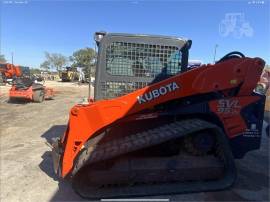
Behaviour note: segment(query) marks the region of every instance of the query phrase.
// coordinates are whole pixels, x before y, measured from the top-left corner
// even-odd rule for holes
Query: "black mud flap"
[[[60,138],[53,138],[52,141],[51,146],[52,144],[52,153],[53,165],[54,171],[56,175],[61,176],[61,169],[60,162],[62,150],[61,147]]]

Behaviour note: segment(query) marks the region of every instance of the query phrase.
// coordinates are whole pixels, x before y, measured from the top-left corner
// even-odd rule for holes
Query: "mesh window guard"
[[[112,75],[123,76],[144,77],[148,77],[153,78],[162,71],[165,70],[168,75],[173,75],[181,71],[181,57],[180,52],[178,48],[174,46],[157,45],[120,42],[113,42],[106,48],[106,71]]]
[[[178,47],[174,46],[162,45],[149,44],[145,43],[139,43],[121,42],[112,42],[106,46],[106,71],[110,78],[109,80],[104,80],[99,83],[101,92],[100,96],[104,99],[108,99],[121,96],[129,93],[146,86],[155,79],[158,75],[162,74],[169,75],[174,75],[181,71],[181,52]],[[133,82],[128,81],[131,76],[137,78],[137,81]],[[119,76],[124,79],[120,80],[114,81],[114,76]],[[144,81],[140,81],[140,79],[144,79]]]

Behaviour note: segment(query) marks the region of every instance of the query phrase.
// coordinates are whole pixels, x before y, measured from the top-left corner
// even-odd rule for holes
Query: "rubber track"
[[[91,164],[100,161],[106,160],[120,155],[138,150],[166,142],[166,141],[181,137],[194,132],[208,128],[216,127],[213,125],[211,125],[207,122],[197,119],[189,119],[191,120],[186,120],[172,123],[168,124],[136,134],[124,137],[125,138],[118,139],[99,145],[96,143],[105,135],[98,136],[92,139],[85,145],[85,149],[79,155],[79,159],[72,173],[75,174],[83,165],[87,164]]]
[[[215,190],[223,189],[232,185],[236,176],[236,172],[234,162],[227,139],[220,128],[213,124],[200,119],[190,119],[186,120],[178,121],[151,129],[132,135],[127,136],[123,138],[104,143],[100,145],[98,143],[105,134],[104,133],[94,138],[90,139],[78,156],[72,173],[73,177],[73,187],[77,193],[83,197],[90,198],[94,198],[120,196],[133,196],[161,194],[176,193],[191,192]],[[206,186],[204,181],[203,184],[195,182],[186,184],[193,184],[188,186],[182,184],[180,188],[178,185],[175,191],[175,186],[167,185],[155,185],[157,191],[153,191],[154,187],[148,189],[146,184],[142,188],[142,190],[137,187],[129,187],[128,190],[121,189],[121,192],[114,191],[109,194],[101,195],[97,193],[93,195],[88,196],[80,191],[81,188],[77,186],[76,181],[79,180],[76,174],[83,166],[110,159],[127,153],[132,152],[166,142],[170,140],[176,139],[201,130],[209,130],[209,129],[214,131],[217,135],[218,141],[218,153],[224,162],[226,170],[224,179],[217,181],[211,182]],[[148,193],[144,191],[149,190]]]

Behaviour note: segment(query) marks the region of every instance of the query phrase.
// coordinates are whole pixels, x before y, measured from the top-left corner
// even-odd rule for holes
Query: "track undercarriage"
[[[204,191],[223,189],[233,184],[236,175],[234,161],[227,142],[226,138],[221,130],[216,126],[208,122],[197,119],[178,121],[147,130],[112,141],[105,142],[101,142],[102,134],[90,140],[79,156],[73,172],[73,186],[76,192],[83,197],[88,198],[102,198],[115,197],[136,196]],[[194,142],[202,133],[205,138],[206,133],[211,134],[212,142],[205,144],[201,144],[200,149]],[[207,140],[201,139],[202,142]]]

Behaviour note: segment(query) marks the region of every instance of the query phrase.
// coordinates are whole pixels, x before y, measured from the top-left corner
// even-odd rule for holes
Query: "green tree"
[[[30,73],[31,75],[36,74],[40,74],[41,72],[41,70],[37,68],[30,68]]]
[[[5,56],[4,55],[0,55],[0,61],[1,63],[5,63],[6,61]]]
[[[91,69],[91,74],[93,75],[95,72],[95,61],[96,53],[94,49],[86,47],[87,48],[80,49],[74,52],[72,56],[69,58],[72,63],[72,67],[82,67],[84,72],[86,75],[86,77],[88,77],[90,69]]]
[[[47,65],[45,67],[51,66],[52,67],[56,68],[57,71],[59,71],[63,68],[62,67],[68,64],[68,58],[61,54],[57,53],[51,53],[45,52],[45,56],[46,60],[44,61],[47,62],[43,65]]]

